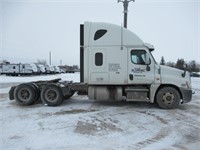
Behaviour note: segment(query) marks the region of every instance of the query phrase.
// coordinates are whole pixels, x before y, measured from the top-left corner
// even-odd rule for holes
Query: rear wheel
[[[34,83],[30,83],[31,85],[34,89],[36,94],[35,97],[34,102],[35,102],[39,101],[40,95],[40,90],[38,86],[36,86],[38,85]]]
[[[36,97],[36,92],[34,88],[31,84],[22,84],[18,86],[14,89],[14,98],[18,104],[23,105],[29,105],[33,104]]]
[[[156,97],[157,104],[158,104],[160,108],[167,109],[171,109],[175,108],[179,105],[180,101],[180,95],[178,91],[175,88],[171,87],[165,87],[161,89],[160,89],[157,94]]]
[[[43,103],[48,105],[49,106],[56,106],[60,105],[63,101],[63,95],[60,87],[56,85],[52,84],[48,85],[47,85],[42,88],[41,95],[41,99]]]

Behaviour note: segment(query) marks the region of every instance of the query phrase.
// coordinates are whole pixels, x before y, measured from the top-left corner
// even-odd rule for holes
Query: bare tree
[[[184,59],[178,59],[176,64],[176,68],[183,70],[184,70],[184,66],[185,62]]]
[[[191,72],[199,72],[200,71],[199,64],[194,60],[193,60],[189,62],[188,65],[188,70]]]
[[[175,67],[175,63],[170,61],[171,62],[167,62],[166,65],[171,67]]]
[[[36,64],[40,64],[46,66],[44,65],[48,65],[47,64],[46,60],[37,59],[37,60]]]

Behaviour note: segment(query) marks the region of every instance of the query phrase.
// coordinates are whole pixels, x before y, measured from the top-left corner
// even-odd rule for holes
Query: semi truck
[[[178,107],[179,104],[187,103],[191,101],[192,97],[192,91],[190,75],[185,69],[185,71],[157,64],[152,54],[154,49],[153,45],[143,42],[137,35],[126,28],[112,24],[106,23],[90,22],[86,22],[80,25],[80,82],[76,83],[69,81],[62,81],[58,79],[46,81],[39,81],[20,84],[20,85],[11,87],[9,94],[10,100],[14,99],[21,105],[31,105],[39,99],[41,99],[44,104],[50,106],[57,106],[61,104],[63,100],[68,99],[75,93],[79,95],[87,95],[89,99],[93,100],[136,101],[144,101],[150,103],[157,103],[160,108],[171,109]]]

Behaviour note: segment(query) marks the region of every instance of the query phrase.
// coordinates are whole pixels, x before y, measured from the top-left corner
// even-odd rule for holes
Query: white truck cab
[[[151,103],[155,101],[163,108],[172,108],[177,107],[180,102],[189,102],[192,96],[191,83],[189,73],[170,67],[158,65],[154,59],[151,53],[154,49],[152,45],[143,42],[136,34],[125,28],[116,25],[105,23],[100,23],[86,22],[81,27],[81,46],[80,50],[81,58],[80,60],[81,64],[81,82],[88,83],[88,95],[90,99],[103,100],[108,100],[112,99],[116,100],[120,100],[124,99],[128,101],[147,101]]]

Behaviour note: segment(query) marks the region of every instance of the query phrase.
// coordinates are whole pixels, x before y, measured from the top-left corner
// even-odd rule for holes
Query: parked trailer
[[[165,66],[158,65],[154,59],[151,53],[155,48],[151,45],[143,42],[137,35],[125,28],[116,25],[105,23],[98,23],[86,22],[82,25],[80,25],[80,83],[76,83],[65,81],[60,81],[59,79],[48,81],[43,81],[24,83],[10,89],[10,100],[15,99],[20,105],[30,105],[40,98],[45,105],[52,106],[60,105],[64,100],[69,98],[75,93],[88,95],[89,99],[94,100],[114,100],[119,101],[123,100],[130,101],[143,101],[151,103],[157,103],[162,108],[169,109],[176,108],[181,103],[185,103],[190,102],[192,98],[191,81],[190,76],[188,72]]]
[[[35,64],[24,64],[18,63],[20,64],[3,64],[2,66],[2,70],[1,74],[11,76],[26,75],[31,75],[37,72],[37,70],[36,66],[33,65]]]

